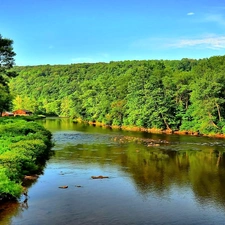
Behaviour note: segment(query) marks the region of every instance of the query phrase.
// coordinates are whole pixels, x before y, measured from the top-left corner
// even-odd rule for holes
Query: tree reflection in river
[[[159,147],[147,147],[139,145],[135,143],[128,143],[110,146],[100,143],[91,145],[90,143],[80,144],[65,147],[64,151],[57,151],[58,156],[68,151],[72,154],[70,160],[81,161],[85,163],[95,162],[102,165],[113,164],[117,164],[123,170],[130,173],[139,192],[143,194],[147,194],[152,191],[159,194],[169,190],[172,185],[184,187],[190,184],[197,199],[201,202],[214,200],[225,208],[225,156],[224,152],[225,142],[223,139],[216,139],[204,137],[197,137],[173,135],[167,135],[151,134],[140,132],[135,133],[129,132],[122,132],[122,134],[133,135],[146,138],[150,137],[154,139],[165,139],[171,143],[167,146],[163,145]],[[117,135],[117,132],[113,133],[110,129],[97,127],[94,128],[86,124],[79,124],[77,125],[58,120],[57,122],[56,129],[65,129],[61,127],[66,125],[66,129],[73,130],[75,125],[77,131],[88,133],[104,133]],[[50,123],[50,128],[56,121],[46,120],[46,123]]]
[[[100,145],[96,151],[96,145],[76,145],[77,148],[71,147],[65,147],[63,152],[57,150],[56,157],[65,157],[62,155],[70,153],[70,160],[76,161],[89,164],[90,163],[95,163],[107,166],[107,164],[116,164],[126,171],[130,173],[139,191],[143,194],[153,190],[159,193],[168,190],[170,186],[175,184],[178,186],[186,186],[187,184],[191,185],[195,193],[199,199],[214,198],[223,203],[225,202],[225,178],[224,153],[220,152],[220,156],[218,156],[219,153],[212,148],[208,151],[181,151],[179,152],[170,150],[166,151],[155,148],[153,149],[145,149],[143,148],[137,152],[136,149],[139,146],[127,146],[122,148],[118,148],[101,146]],[[218,166],[218,157],[220,157],[220,162]],[[83,148],[83,152],[79,150]]]
[[[55,143],[55,154],[49,162],[43,176],[30,188],[33,195],[29,200],[29,212],[38,213],[42,216],[39,224],[48,224],[54,220],[54,224],[74,224],[73,219],[78,224],[200,224],[211,224],[215,222],[219,223],[225,219],[225,157],[224,152],[225,140],[202,137],[151,134],[139,132],[131,132],[91,126],[86,124],[74,124],[66,119],[48,119],[39,122],[53,132]],[[114,141],[117,136],[122,138],[127,136],[138,138],[146,138],[167,140],[170,144],[163,144],[155,146],[149,146],[132,141],[126,142]],[[92,182],[91,175],[105,175],[111,178],[106,181]],[[14,215],[14,223],[26,224],[23,219],[18,219],[22,212],[17,208]],[[70,186],[65,190],[58,190],[58,184]],[[24,213],[24,218],[30,218],[26,221],[34,222],[28,213]],[[108,172],[108,174],[98,174],[99,171]],[[82,186],[78,191],[76,185]],[[44,191],[39,192],[42,187]]]

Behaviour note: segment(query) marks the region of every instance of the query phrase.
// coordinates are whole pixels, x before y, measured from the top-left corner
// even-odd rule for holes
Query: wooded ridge
[[[170,130],[175,130],[197,132],[205,134],[225,133],[225,56],[214,56],[214,57],[196,60],[185,58],[181,60],[157,60],[127,61],[104,63],[89,63],[65,65],[46,65],[34,66],[14,67],[12,70],[20,75],[10,80],[10,89],[14,98],[13,103],[14,109],[25,108],[38,114],[68,116],[80,120],[102,123],[108,125],[131,126]]]

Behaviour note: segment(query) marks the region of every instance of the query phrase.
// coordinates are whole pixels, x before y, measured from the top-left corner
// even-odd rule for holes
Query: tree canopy
[[[25,108],[34,112],[50,115],[54,115],[69,116],[81,120],[104,123],[108,125],[129,126],[174,130],[186,130],[191,132],[212,133],[225,133],[225,77],[224,73],[225,69],[225,56],[217,56],[198,60],[191,59],[173,60],[154,60],[128,61],[104,63],[89,63],[65,65],[56,65],[52,66],[48,65],[19,67],[14,67],[13,71],[17,72],[19,76],[11,80],[10,85],[11,89],[14,94],[14,108]]]
[[[13,41],[11,39],[3,38],[1,34],[0,35],[0,67],[1,71],[7,69],[12,68],[12,67],[14,64],[14,57],[16,54],[14,53],[12,45],[13,45]]]
[[[3,38],[0,33],[0,117],[4,110],[8,110],[10,107],[11,96],[10,95],[8,85],[8,79],[15,76],[15,72],[9,71],[13,66],[14,64],[14,57],[16,54],[14,53],[12,45],[13,45],[13,41],[11,39]]]

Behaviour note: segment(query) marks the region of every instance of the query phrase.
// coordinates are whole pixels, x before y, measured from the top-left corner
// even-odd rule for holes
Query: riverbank
[[[1,176],[0,185],[0,201],[18,198],[24,191],[23,183],[25,175],[37,174],[41,172],[47,159],[51,156],[51,148],[53,144],[51,140],[52,135],[51,132],[46,129],[32,120],[32,118],[20,117],[16,117],[12,118],[8,117],[6,118],[0,118],[0,143],[1,147],[0,152],[0,178]]]
[[[109,125],[103,124],[105,123],[87,121],[83,121],[79,119],[80,120],[73,120],[73,122],[78,123],[86,123],[90,125],[102,127],[108,127],[112,129],[119,129],[129,131],[138,131],[150,133],[155,134],[175,134],[182,135],[201,136],[218,138],[225,138],[225,134],[203,134],[199,132],[194,131],[180,130],[166,130],[155,128],[148,128],[132,126],[125,126]]]
[[[225,217],[223,204],[225,200],[224,190],[225,186],[225,155],[224,150],[225,146],[224,139],[211,139],[204,137],[198,137],[186,135],[170,135],[152,134],[141,132],[130,132],[78,123],[74,124],[70,118],[47,118],[38,122],[53,133],[55,144],[55,154],[47,163],[43,173],[29,186],[28,193],[29,197],[24,203],[24,196],[19,200],[16,207],[15,201],[11,204],[2,204],[0,208],[0,220],[2,225],[33,224],[61,224],[73,224],[75,220],[77,224],[144,224],[148,221],[153,224],[171,224],[178,225],[183,223],[184,216],[188,224],[196,224],[203,225],[216,223],[221,224]],[[168,143],[150,144],[150,139],[167,141]],[[92,179],[98,177],[110,177],[105,179]],[[178,212],[175,219],[174,209]]]

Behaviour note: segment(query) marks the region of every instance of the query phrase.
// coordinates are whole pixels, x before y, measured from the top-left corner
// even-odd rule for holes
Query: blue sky
[[[123,0],[0,0],[0,34],[4,37],[11,38],[14,42],[14,50],[17,54],[16,58],[16,65],[66,64],[88,62],[103,62],[127,60],[158,59],[207,58],[216,55],[225,55],[225,1],[219,0]]]

